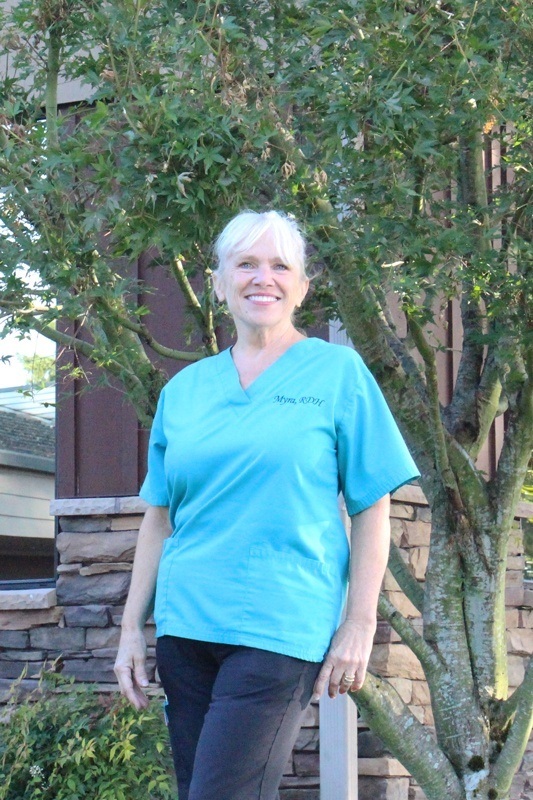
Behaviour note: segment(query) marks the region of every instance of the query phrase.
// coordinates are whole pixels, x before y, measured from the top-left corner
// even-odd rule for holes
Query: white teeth
[[[247,298],[253,301],[266,304],[276,302],[277,298],[272,296],[258,295],[252,295],[254,296],[250,296]]]

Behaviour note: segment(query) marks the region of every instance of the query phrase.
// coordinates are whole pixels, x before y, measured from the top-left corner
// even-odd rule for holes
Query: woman
[[[276,212],[243,212],[228,224],[216,242],[215,292],[233,316],[238,338],[231,349],[187,367],[168,383],[161,395],[151,434],[148,474],[140,494],[150,504],[141,527],[115,670],[123,693],[137,709],[146,706],[145,642],[142,632],[157,581],[155,608],[158,669],[167,699],[167,711],[180,800],[274,800],[306,706],[327,688],[330,698],[362,686],[375,630],[377,599],[387,560],[389,540],[389,492],[419,475],[375,382],[354,350],[307,338],[293,325],[293,314],[308,291],[303,239],[294,221]],[[342,491],[352,520],[351,551],[338,511],[338,490]],[[350,578],[344,620],[339,625],[348,574]]]

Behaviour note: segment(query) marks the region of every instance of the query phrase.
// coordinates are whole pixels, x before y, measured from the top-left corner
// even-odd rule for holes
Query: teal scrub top
[[[312,338],[296,342],[244,391],[229,349],[187,367],[168,382],[161,394],[150,437],[148,473],[139,495],[151,505],[168,506],[173,533],[165,542],[157,578],[155,616],[158,636],[167,635],[260,648],[311,661],[322,661],[340,619],[348,579],[349,544],[339,512],[338,493],[343,493],[349,514],[353,516],[419,474],[379,388],[358,354],[351,349]]]

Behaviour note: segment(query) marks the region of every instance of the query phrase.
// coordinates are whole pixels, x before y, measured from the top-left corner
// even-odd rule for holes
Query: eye
[[[286,265],[282,263],[281,263],[274,265],[273,269],[277,271],[285,271],[289,270],[289,267]]]
[[[243,262],[238,265],[239,270],[240,269],[246,270],[248,271],[253,269],[254,265],[252,263],[248,262]]]

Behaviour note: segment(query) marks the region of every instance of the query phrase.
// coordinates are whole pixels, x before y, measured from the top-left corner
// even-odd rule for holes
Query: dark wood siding
[[[63,367],[74,366],[74,357],[72,353],[66,351],[59,354],[57,426],[57,498],[136,495],[144,476],[148,437],[149,433],[139,425],[136,415],[124,392],[117,383],[101,386],[101,373],[83,358],[77,361],[85,374],[83,379],[65,378]],[[134,277],[145,281],[156,290],[140,298],[152,311],[146,318],[150,328],[157,339],[167,346],[185,349],[182,333],[186,317],[183,298],[178,287],[166,268],[154,262],[150,254],[146,254],[134,267]],[[161,359],[150,352],[150,357],[164,369],[170,378],[185,366],[186,362]]]

